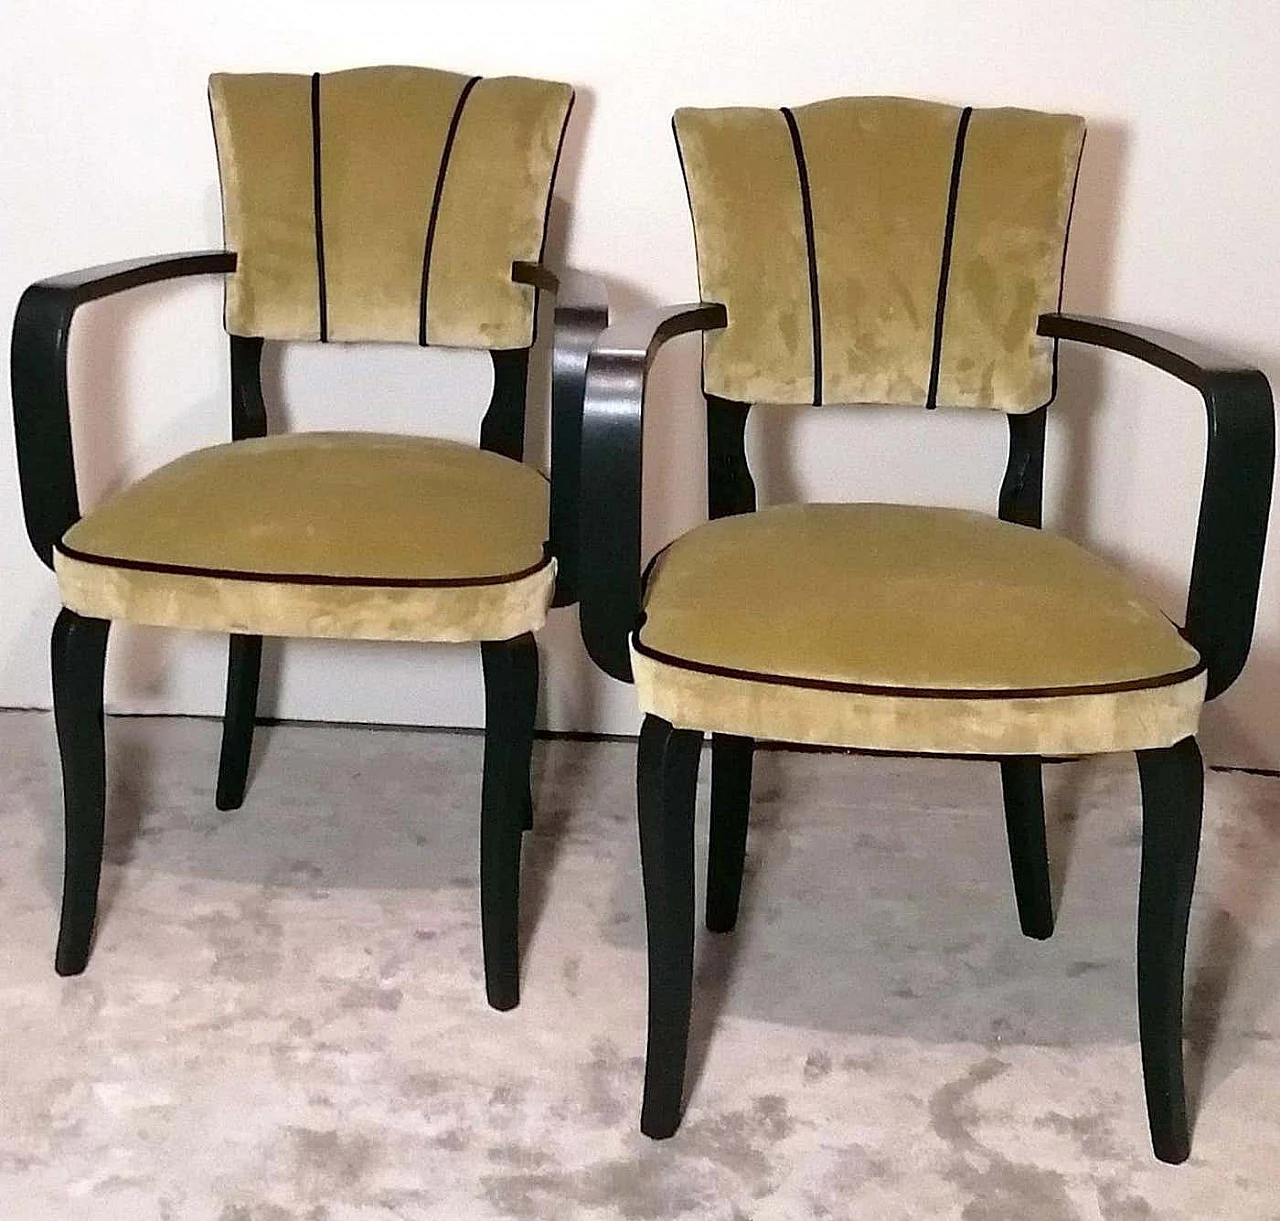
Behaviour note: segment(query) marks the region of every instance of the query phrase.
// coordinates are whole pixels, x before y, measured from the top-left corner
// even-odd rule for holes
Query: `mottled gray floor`
[[[61,845],[51,724],[41,714],[0,715],[0,1218],[115,1221],[384,1221],[388,1219],[957,1218],[976,1221],[1280,1218],[1280,780],[1212,773],[1189,968],[1190,1052],[1199,1101],[1193,1160],[1176,1170],[1154,1162],[1147,1144],[1135,1034],[1132,952],[1138,833],[1136,780],[1127,759],[1049,768],[1053,849],[1062,887],[1059,934],[1043,945],[1020,937],[1012,910],[995,765],[782,753],[759,758],[745,912],[733,937],[701,937],[691,1092],[683,1130],[660,1145],[637,1134],[645,978],[629,745],[540,742],[535,761],[538,828],[526,842],[523,1005],[509,1014],[490,1012],[482,1000],[475,879],[480,743],[478,737],[304,726],[262,730],[250,800],[233,815],[213,810],[216,724],[160,719],[112,721],[109,854],[98,943],[87,974],[64,982],[50,968]]]

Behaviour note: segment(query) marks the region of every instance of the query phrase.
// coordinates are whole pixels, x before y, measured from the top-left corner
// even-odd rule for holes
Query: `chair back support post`
[[[528,348],[491,351],[494,379],[491,400],[480,426],[480,448],[518,461],[523,461],[529,352]]]
[[[1037,528],[1042,526],[1042,493],[1047,406],[1033,412],[1008,415],[1010,441],[1008,461],[999,496],[999,516],[1002,520]]]
[[[261,380],[261,361],[264,345],[262,338],[231,335],[229,339],[230,359],[232,436],[234,440],[267,436],[268,427]]]
[[[706,400],[707,420],[707,464],[708,512],[711,519],[756,511],[756,489],[751,475],[745,450],[745,429],[751,405],[709,395]]]

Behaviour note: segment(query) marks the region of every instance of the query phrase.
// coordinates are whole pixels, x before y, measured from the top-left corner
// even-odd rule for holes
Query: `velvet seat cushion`
[[[63,604],[83,615],[157,625],[268,635],[435,641],[503,640],[542,627],[554,585],[555,561],[547,556],[548,486],[540,472],[507,458],[451,441],[370,433],[303,433],[239,441],[187,453],[119,493],[70,528],[56,550],[55,563]]]
[[[633,667],[641,708],[681,727],[806,743],[925,753],[1057,755],[1164,747],[1196,732],[1206,684],[1200,656],[1167,618],[1114,569],[1065,538],[967,511],[880,504],[782,506],[707,523],[680,538],[656,559],[646,585],[644,618],[632,641]]]

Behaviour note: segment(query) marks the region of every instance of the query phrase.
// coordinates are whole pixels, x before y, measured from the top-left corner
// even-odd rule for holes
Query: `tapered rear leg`
[[[1034,757],[1009,757],[1000,762],[1007,832],[1017,908],[1022,932],[1030,938],[1045,939],[1052,935],[1054,924],[1045,824],[1041,759]]]
[[[529,732],[518,735],[512,758],[513,782],[520,811],[520,824],[523,830],[533,829],[532,782],[532,762],[533,728],[536,712],[539,671],[539,659],[535,638],[530,635],[522,639],[527,641],[515,649],[512,661],[514,672],[515,698],[523,703],[522,723],[527,722]]]
[[[105,753],[103,711],[103,685],[109,621],[85,617],[64,608],[57,617],[50,642],[54,712],[63,779],[65,834],[64,882],[60,925],[54,968],[62,976],[78,974],[87,966],[93,935],[103,851],[105,804]]]
[[[217,809],[224,810],[238,809],[242,804],[245,794],[253,739],[260,679],[262,636],[231,634],[229,641],[225,712],[215,802]]]
[[[646,912],[648,959],[648,1035],[641,1131],[655,1140],[671,1136],[679,1126],[690,1019],[693,972],[694,920],[693,829],[697,774],[702,733],[676,729],[663,719],[650,715],[644,719],[639,742],[637,780],[640,843]]]
[[[531,634],[504,641],[481,643],[486,715],[480,836],[480,891],[482,931],[487,998],[491,1006],[502,1011],[517,1006],[519,998],[519,953],[518,910],[521,837],[529,814],[529,766],[537,698],[538,663],[536,645]]]
[[[706,927],[713,932],[728,932],[734,928],[738,914],[743,876],[748,828],[754,743],[752,738],[723,734],[713,734],[711,751],[712,757],[709,842],[707,872]]]
[[[1185,950],[1198,855],[1203,805],[1203,766],[1196,740],[1189,737],[1169,748],[1137,752],[1142,794],[1143,822],[1137,945],[1137,976],[1140,1040],[1149,1123],[1155,1155],[1164,1162],[1181,1163],[1190,1153],[1190,1137],[1185,1090],[1182,1037]]]

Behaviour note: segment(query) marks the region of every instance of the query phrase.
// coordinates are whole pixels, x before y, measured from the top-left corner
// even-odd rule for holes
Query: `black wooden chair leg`
[[[1138,912],[1137,967],[1139,1026],[1148,1117],[1154,1151],[1159,1160],[1177,1164],[1189,1157],[1190,1141],[1183,1068],[1182,1028],[1185,949],[1198,854],[1203,806],[1203,765],[1195,738],[1188,738],[1169,748],[1138,752],[1143,811],[1142,855]]]
[[[85,617],[64,608],[57,617],[51,637],[52,686],[56,729],[62,768],[65,823],[65,867],[60,927],[54,969],[62,976],[80,974],[87,965],[93,934],[103,850],[105,807],[105,754],[103,712],[103,685],[109,621]]]
[[[1045,939],[1052,935],[1054,924],[1045,824],[1041,761],[1035,757],[1011,757],[1000,760],[1007,833],[1017,908],[1022,932],[1030,938]]]
[[[505,641],[481,643],[486,715],[480,836],[480,878],[482,934],[487,998],[493,1008],[504,1011],[517,1006],[519,998],[519,950],[518,907],[521,840],[529,807],[529,768],[537,696],[538,662],[536,644],[530,634]]]
[[[229,641],[225,712],[215,802],[219,810],[237,810],[243,803],[247,781],[257,707],[261,662],[262,636],[232,634]]]
[[[512,759],[514,793],[520,814],[521,830],[533,829],[532,766],[533,729],[536,712],[539,670],[539,659],[535,639],[531,634],[521,638],[522,643],[514,650],[513,661],[515,676],[516,698],[523,701],[528,723],[528,732],[517,735]]]
[[[639,742],[637,780],[640,844],[646,910],[649,978],[647,1051],[641,1131],[656,1140],[671,1136],[679,1127],[692,998],[694,929],[693,831],[697,775],[702,736],[698,731],[678,730],[663,719],[650,715],[644,719]]]
[[[714,733],[712,737],[712,754],[709,845],[707,869],[706,926],[712,932],[728,932],[734,928],[738,916],[747,841],[754,743],[752,738]]]

